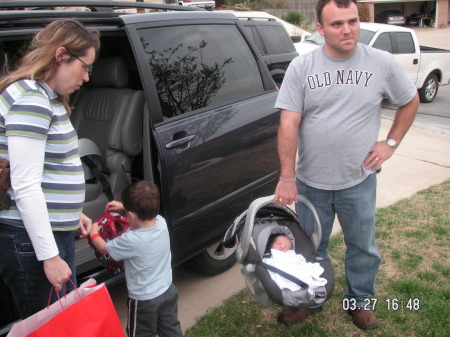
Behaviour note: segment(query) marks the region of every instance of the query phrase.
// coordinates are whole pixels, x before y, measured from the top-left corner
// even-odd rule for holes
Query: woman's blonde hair
[[[97,58],[100,47],[99,31],[95,30],[89,30],[78,21],[73,19],[60,19],[51,23],[45,28],[33,37],[26,53],[20,60],[16,69],[7,74],[0,79],[0,92],[4,90],[8,85],[20,79],[26,78],[40,82],[44,82],[54,77],[56,73],[58,64],[55,57],[56,51],[59,47],[64,47],[67,51],[70,57],[69,62],[75,61],[75,56],[85,56],[89,48],[94,47]],[[70,110],[68,103],[68,95],[58,95],[69,114]]]

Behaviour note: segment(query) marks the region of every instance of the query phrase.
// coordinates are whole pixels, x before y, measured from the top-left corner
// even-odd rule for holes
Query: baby
[[[286,252],[292,249],[293,247],[292,241],[286,235],[280,234],[278,235],[276,235],[271,245],[271,249],[276,249],[281,251]]]
[[[291,240],[288,236],[281,234],[273,234],[269,239],[269,245],[271,249],[271,256],[263,259],[264,262],[277,268],[299,279],[308,284],[308,291],[310,294],[314,294],[314,289],[319,286],[324,286],[327,282],[325,278],[320,277],[324,270],[319,263],[310,263],[300,254],[296,254],[293,248],[293,244]],[[297,291],[302,287],[287,279],[275,272],[269,270],[269,273],[274,282],[282,289],[288,289],[292,291]]]

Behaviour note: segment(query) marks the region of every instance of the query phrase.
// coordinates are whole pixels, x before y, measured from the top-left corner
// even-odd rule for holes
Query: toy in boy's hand
[[[128,230],[133,228],[130,224],[126,217],[117,212],[112,212],[106,211],[96,221],[101,229],[99,230],[99,234],[106,242],[119,236]],[[94,250],[96,257],[103,266],[107,269],[114,274],[118,274],[123,272],[123,261],[116,261],[107,254],[102,254],[92,245],[92,241],[90,237],[88,237],[88,243]]]
[[[7,192],[10,187],[10,165],[9,161],[2,157],[0,157],[0,210],[7,210],[10,208],[11,204],[11,198],[9,194]]]

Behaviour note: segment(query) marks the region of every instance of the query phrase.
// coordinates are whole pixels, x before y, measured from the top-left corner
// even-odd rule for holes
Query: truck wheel
[[[285,74],[284,72],[280,72],[279,70],[275,70],[271,72],[272,78],[279,89],[281,87]]]
[[[221,241],[211,246],[198,255],[187,261],[185,265],[191,270],[200,274],[205,275],[211,276],[220,274],[232,267],[236,262],[235,252],[236,250],[236,246],[229,248],[225,248]]]
[[[424,84],[421,89],[418,90],[420,99],[420,102],[425,103],[431,103],[435,98],[437,94],[439,85],[438,79],[436,75],[434,74],[430,74],[425,81]]]

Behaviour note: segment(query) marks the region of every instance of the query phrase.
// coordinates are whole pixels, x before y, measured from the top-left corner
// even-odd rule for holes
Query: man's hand
[[[71,278],[72,272],[67,263],[63,260],[58,255],[54,257],[43,261],[44,267],[44,271],[49,282],[54,286],[56,291],[59,292],[64,284]]]
[[[295,181],[279,181],[276,188],[273,203],[285,206],[298,201],[298,192],[297,188],[296,183]]]
[[[395,150],[395,149],[387,145],[386,141],[378,141],[370,150],[369,154],[363,162],[362,166],[368,170],[372,170],[375,171],[380,168],[382,164],[392,156]]]

